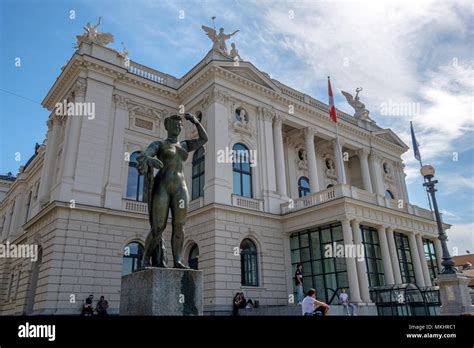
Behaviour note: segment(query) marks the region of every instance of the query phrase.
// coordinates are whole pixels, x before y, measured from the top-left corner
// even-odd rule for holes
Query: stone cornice
[[[303,118],[288,114],[288,118],[305,126],[312,125],[334,133],[334,127],[327,114],[327,108],[323,103],[315,102],[310,98],[301,98],[300,94],[293,96],[281,90],[277,91],[250,80],[231,71],[218,66],[219,61],[202,61],[195,67],[192,75],[187,74],[185,79],[179,81],[184,83],[177,90],[173,88],[131,73],[123,68],[95,58],[86,54],[80,55],[75,53],[59,77],[43,102],[44,106],[51,111],[55,104],[64,94],[64,90],[69,90],[75,75],[79,74],[81,70],[92,70],[112,77],[121,82],[152,93],[157,94],[177,102],[183,100],[205,82],[216,76],[220,76],[237,84],[244,87],[250,92],[264,96],[280,104],[280,112],[286,114],[285,109],[290,105],[294,105],[294,110],[307,117]],[[404,148],[392,143],[372,134],[372,132],[359,127],[346,120],[347,116],[339,110],[339,126],[341,134],[348,133],[346,138],[351,139],[362,138],[382,148],[399,155],[405,152]]]
[[[126,84],[132,85],[140,89],[166,97],[175,101],[178,99],[177,91],[171,87],[165,85],[134,74],[123,68],[104,61],[100,60],[88,55],[79,55],[75,53],[56,81],[41,104],[49,110],[52,110],[57,101],[61,99],[65,90],[69,91],[71,85],[76,83],[74,78],[82,70],[91,70],[111,77]]]
[[[282,93],[273,90],[245,78],[230,71],[217,66],[210,66],[202,69],[198,79],[201,80],[213,73],[220,76],[237,83],[247,89],[270,98],[279,102],[284,108],[289,105],[293,105],[295,110],[307,115],[311,119],[314,126],[319,127],[323,126],[327,130],[335,133],[333,124],[326,115],[327,111],[318,104],[310,105],[296,98],[288,97]],[[372,132],[361,128],[347,121],[343,118],[339,118],[339,127],[340,131],[346,132],[350,133],[349,139],[363,138],[379,145],[384,148],[392,151],[399,155],[405,152],[403,148],[372,134]],[[307,122],[294,116],[296,122],[305,123]],[[190,92],[184,89],[180,95]],[[189,84],[188,88],[192,87]]]
[[[30,182],[30,178],[34,176],[37,172],[41,170],[44,160],[44,150],[42,153],[38,153],[36,156],[28,166],[26,170],[18,174],[16,180],[12,183],[3,200],[0,204],[0,212],[7,206],[11,203],[10,196],[18,194],[17,190],[26,184],[34,184],[34,182]]]

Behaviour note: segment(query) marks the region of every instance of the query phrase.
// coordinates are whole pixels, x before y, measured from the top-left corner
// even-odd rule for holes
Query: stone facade
[[[253,66],[251,62],[242,61],[236,66],[234,61],[212,50],[192,69],[180,79],[130,61],[126,62],[115,50],[93,44],[82,43],[66,65],[44,100],[42,105],[49,110],[47,139],[27,166],[23,168],[0,204],[1,243],[40,245],[41,253],[37,262],[19,258],[0,258],[0,314],[78,314],[84,299],[90,294],[103,295],[108,299],[111,313],[118,313],[124,248],[131,242],[143,243],[149,228],[145,202],[127,199],[128,174],[130,153],[143,150],[153,141],[166,138],[163,119],[184,107],[186,112],[203,113],[202,122],[210,137],[206,145],[204,195],[190,202],[185,244],[187,254],[195,243],[199,249],[199,267],[204,277],[204,311],[211,314],[230,310],[233,294],[241,290],[264,306],[286,305],[293,292],[294,261],[291,257],[290,234],[330,223],[341,223],[345,244],[362,243],[360,224],[377,229],[381,249],[386,283],[402,282],[393,232],[401,232],[408,236],[416,282],[421,286],[432,284],[424,256],[422,238],[433,240],[440,261],[435,221],[431,212],[409,204],[401,155],[409,149],[392,131],[339,112],[339,143],[326,105],[273,79]],[[218,161],[217,154],[237,143],[257,152],[257,161],[251,176],[252,197],[234,194],[232,164]],[[353,302],[370,303],[366,264],[346,257],[348,283]],[[242,286],[240,245],[247,238],[257,246],[257,286]],[[94,117],[56,115],[55,104],[64,101],[94,105]],[[310,195],[299,198],[298,180],[303,176],[309,179]],[[192,153],[184,169],[190,191],[192,184]],[[186,123],[181,138],[190,139],[198,135],[192,125]]]

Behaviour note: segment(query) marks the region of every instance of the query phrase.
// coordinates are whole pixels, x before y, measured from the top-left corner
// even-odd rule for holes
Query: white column
[[[408,235],[410,251],[411,256],[413,264],[416,282],[418,286],[423,287],[425,286],[425,283],[422,268],[418,250],[415,234],[409,231]]]
[[[383,189],[382,176],[381,168],[380,157],[376,152],[372,151],[371,151],[369,159],[369,164],[371,175],[373,190],[376,194],[384,196],[384,194],[385,194]]]
[[[441,241],[437,238],[433,239],[433,240],[435,248],[435,252],[437,260],[439,272],[441,272],[443,268],[442,264],[440,263],[443,261],[442,257],[443,253],[442,252]]]
[[[371,302],[369,291],[369,284],[367,271],[367,267],[365,258],[361,261],[357,260],[356,265],[361,297],[363,301],[367,303]],[[363,246],[362,236],[360,228],[360,222],[355,219],[351,221],[351,225],[354,244],[358,245]]]
[[[54,172],[57,148],[59,128],[60,126],[60,122],[54,113],[48,121],[48,125],[50,129],[47,140],[46,145],[45,157],[43,166],[41,170],[41,177],[38,195],[40,207],[49,202]]]
[[[336,164],[337,168],[336,168],[338,183],[347,184],[346,177],[344,163],[342,151],[343,143],[343,141],[339,138],[332,141],[334,151],[334,155],[336,160]]]
[[[126,102],[123,97],[114,94],[115,104],[115,113],[112,140],[111,153],[108,177],[105,194],[105,201],[104,206],[108,208],[117,209],[121,209],[122,199],[122,169],[125,164],[124,147],[124,141],[125,125],[128,114]]]
[[[364,190],[368,191],[369,192],[373,192],[372,187],[372,183],[370,175],[368,160],[368,157],[369,153],[367,149],[363,148],[364,149],[361,149],[357,152],[360,162],[361,173],[362,177]]]
[[[286,175],[284,157],[284,153],[282,131],[282,123],[283,119],[280,115],[275,115],[273,125],[273,135],[275,160],[277,185],[277,190],[280,195],[284,197],[288,197],[286,183]]]
[[[400,162],[396,162],[395,161],[393,171],[394,169],[394,177],[396,181],[397,188],[399,193],[398,198],[403,200],[406,203],[408,203],[408,196],[406,187],[405,176],[403,169],[404,165]]]
[[[54,197],[57,199],[67,201],[73,199],[72,194],[72,190],[74,183],[75,165],[76,167],[77,157],[79,150],[79,143],[83,117],[76,116],[66,117],[66,131],[64,135],[63,150],[64,162],[63,173],[61,181],[61,186],[59,197]],[[78,82],[74,91],[75,95],[74,100],[75,103],[82,103],[85,101],[86,85],[84,82]]]
[[[424,250],[424,248],[421,234],[417,233],[419,234],[416,234],[416,239],[418,251],[421,263],[425,284],[427,286],[431,286],[431,280],[428,267]]]
[[[350,292],[351,302],[362,302],[360,294],[359,282],[358,275],[358,270],[356,264],[356,259],[353,257],[349,257],[345,257]],[[351,228],[349,220],[341,220],[342,229],[343,233],[344,245],[353,245],[352,235]]]
[[[386,234],[385,230],[387,228],[382,225],[377,227],[378,235],[381,249],[385,278],[386,284],[395,284],[392,265],[391,261],[389,248]]]
[[[204,204],[219,203],[231,205],[232,183],[232,163],[221,163],[216,160],[220,151],[225,151],[226,148],[232,149],[233,144],[229,143],[228,126],[229,104],[229,96],[219,89],[213,89],[208,96],[209,104],[207,111],[207,131],[209,140],[207,144],[206,152],[205,171],[206,175],[205,178],[206,182],[204,186]]]
[[[317,166],[315,149],[314,142],[315,130],[309,127],[304,129],[305,140],[306,142],[307,160],[309,176],[310,186],[311,193],[315,193],[320,191],[319,183]]]
[[[394,237],[394,233],[393,228],[389,227],[387,227],[386,232],[387,236],[387,240],[390,254],[391,262],[393,273],[395,284],[401,284],[402,282],[398,256],[397,254],[396,245]]]
[[[262,124],[263,128],[262,127],[263,132],[259,135],[259,139],[261,139],[263,152],[265,154],[265,158],[260,157],[260,161],[265,161],[264,165],[266,170],[262,181],[266,183],[268,191],[272,192],[276,192],[276,184],[275,161],[275,157],[273,131],[273,120],[276,115],[269,110],[265,108],[259,108],[261,111]]]

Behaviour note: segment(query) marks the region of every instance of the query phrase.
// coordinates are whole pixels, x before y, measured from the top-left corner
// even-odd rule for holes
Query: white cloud
[[[465,177],[457,173],[452,173],[452,174],[443,178],[443,189],[440,193],[443,195],[450,195],[456,193],[462,192],[466,192],[466,190],[474,190],[474,178],[471,174],[471,177]]]
[[[468,250],[472,253],[474,253],[474,223],[468,223],[464,224],[458,224],[454,225],[447,231],[448,239],[448,246],[452,257],[457,251],[457,254],[462,255],[466,253],[466,250]]]
[[[437,165],[451,157],[454,151],[459,153],[472,147],[471,135],[474,128],[473,105],[474,74],[472,52],[473,26],[471,22],[473,9],[469,1],[450,2],[430,1],[409,2],[395,1],[345,2],[286,3],[276,6],[265,1],[261,6],[264,19],[256,25],[258,34],[254,38],[255,53],[254,62],[264,69],[268,68],[272,76],[297,89],[305,92],[317,90],[323,92],[326,75],[331,75],[334,89],[352,91],[359,86],[364,86],[361,98],[381,126],[391,128],[411,147],[409,120],[414,122],[423,160]],[[381,104],[390,100],[396,103],[415,103],[421,112],[408,116],[379,116]],[[410,150],[403,157],[407,165],[407,180],[411,183],[419,174],[419,166]],[[340,98],[337,107],[352,114],[352,109]],[[290,10],[295,11],[293,20],[289,15]],[[268,55],[272,51],[280,54]],[[298,64],[289,61],[297,60]]]

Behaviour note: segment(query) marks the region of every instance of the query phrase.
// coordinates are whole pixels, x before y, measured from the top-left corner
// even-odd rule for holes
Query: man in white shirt
[[[347,313],[347,315],[354,315],[354,306],[349,300],[349,296],[346,292],[345,288],[344,287],[341,291],[343,292],[339,295],[339,303],[341,303],[344,307]]]
[[[315,297],[316,292],[314,288],[308,289],[307,295],[302,302],[302,316],[311,316],[315,315],[324,316],[328,314],[330,307],[326,303],[316,300],[316,295]]]

